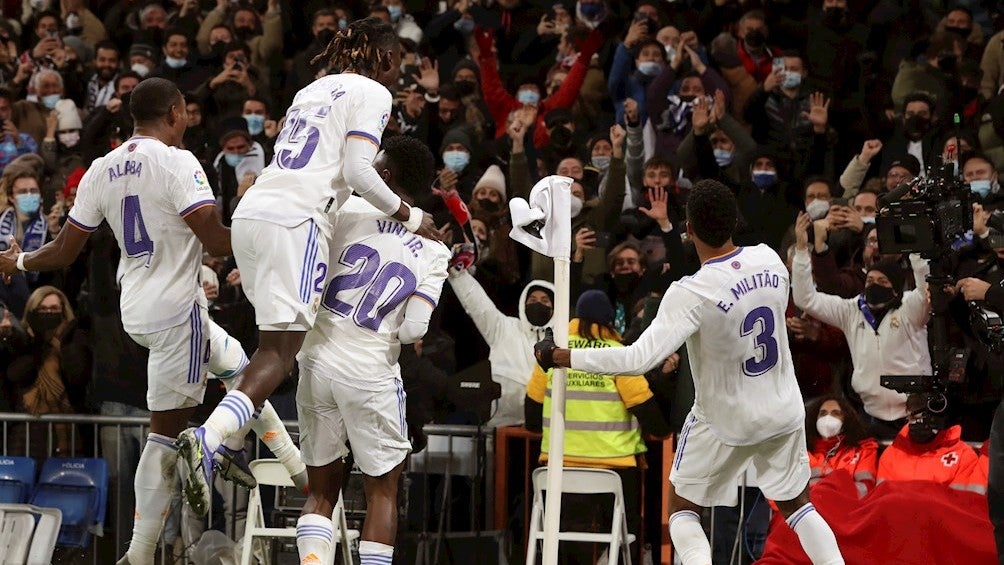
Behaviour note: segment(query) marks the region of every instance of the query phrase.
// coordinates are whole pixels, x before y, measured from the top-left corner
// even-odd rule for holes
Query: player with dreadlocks
[[[321,55],[340,73],[319,78],[296,94],[275,145],[275,157],[236,207],[232,224],[233,253],[242,276],[242,285],[255,309],[259,335],[259,347],[252,357],[239,386],[229,392],[202,426],[185,430],[178,438],[179,457],[185,464],[185,496],[194,510],[208,509],[213,455],[223,440],[242,429],[265,400],[293,370],[295,358],[315,320],[328,274],[328,254],[334,228],[331,218],[354,192],[382,213],[401,223],[410,232],[437,241],[442,238],[429,215],[405,202],[390,189],[373,166],[391,110],[392,96],[388,89],[398,81],[402,49],[392,26],[373,16],[353,23],[347,28],[339,31]],[[324,306],[352,319],[367,319],[379,314],[371,304],[349,306],[336,299],[337,289],[327,295]],[[378,273],[378,265],[370,261],[355,280],[356,286],[366,287]],[[342,258],[343,262],[366,262],[366,258]]]

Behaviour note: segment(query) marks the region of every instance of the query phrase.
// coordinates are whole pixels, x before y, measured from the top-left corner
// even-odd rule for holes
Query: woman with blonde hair
[[[29,296],[21,324],[30,337],[27,346],[16,354],[3,375],[3,383],[16,411],[36,415],[81,413],[84,409],[84,390],[90,378],[91,366],[91,353],[86,332],[78,328],[73,309],[64,293],[53,286],[41,286]],[[42,424],[30,424],[28,430],[13,430],[8,434],[11,454],[26,454],[36,457],[46,457],[50,442],[46,436],[46,426]],[[51,445],[54,451],[51,455],[72,456],[73,432],[69,424],[58,424],[52,427]]]

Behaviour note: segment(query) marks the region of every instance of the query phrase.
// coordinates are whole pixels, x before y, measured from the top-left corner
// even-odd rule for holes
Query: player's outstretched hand
[[[432,216],[429,214],[423,211],[423,219],[420,228],[416,231],[416,235],[439,242],[443,242],[444,237],[441,231],[436,226]]]
[[[551,328],[547,328],[545,332],[545,338],[534,345],[534,351],[538,365],[545,371],[555,367],[553,356],[557,346],[554,340],[553,332]]]
[[[15,238],[11,237],[8,250],[0,254],[0,274],[2,274],[4,282],[9,282],[12,275],[18,272],[17,265],[17,257],[22,251]]]

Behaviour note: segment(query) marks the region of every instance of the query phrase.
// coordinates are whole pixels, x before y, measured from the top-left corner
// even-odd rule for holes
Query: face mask
[[[600,14],[603,9],[603,4],[585,4],[579,3],[579,9],[580,13],[586,18],[591,20],[595,19]]]
[[[235,28],[234,33],[239,40],[246,43],[248,40],[256,35],[254,28],[248,28],[242,27],[240,28]]]
[[[230,45],[230,42],[219,41],[211,46],[211,54],[213,58],[221,62],[225,57]]]
[[[594,166],[601,171],[605,173],[608,169],[611,161],[611,156],[603,156],[600,155],[592,157],[591,161]]]
[[[236,168],[241,161],[247,156],[243,154],[224,153],[225,162],[232,168]]]
[[[517,96],[517,100],[522,104],[527,105],[537,105],[540,99],[540,96],[538,92],[530,90],[523,90],[518,92]]]
[[[733,152],[724,149],[720,149],[716,148],[713,151],[716,162],[719,167],[723,167],[727,166],[731,164],[734,158]]]
[[[688,105],[690,104],[696,99],[696,95],[680,95],[679,97],[681,101],[684,105]]]
[[[872,284],[865,287],[864,294],[865,300],[869,307],[874,310],[882,310],[886,308],[888,304],[895,299],[895,293],[892,288],[883,286],[876,284]]]
[[[913,443],[928,443],[934,440],[940,429],[923,419],[909,424],[908,435]]]
[[[904,123],[904,132],[909,139],[913,141],[919,141],[929,131],[931,123],[929,119],[924,117],[914,115],[916,116],[910,116]]]
[[[456,173],[459,173],[469,164],[470,154],[465,151],[453,150],[455,151],[447,151],[443,153],[443,158],[444,164],[447,168]]]
[[[637,64],[638,71],[643,75],[647,77],[653,77],[659,74],[663,66],[660,63],[652,61],[645,61]]]
[[[785,71],[784,76],[782,83],[782,88],[787,89],[797,89],[801,84],[802,79],[802,75],[799,73]]]
[[[338,24],[339,30],[343,30],[347,29],[348,25],[348,21],[347,20],[343,18],[344,19],[339,19]]]
[[[759,50],[765,46],[767,39],[766,33],[761,29],[755,29],[747,34],[744,40],[747,47],[752,50]]]
[[[41,199],[41,195],[37,193],[30,193],[26,194],[20,194],[15,196],[15,203],[18,210],[22,215],[28,216],[36,214],[40,207]]]
[[[131,66],[131,70],[135,72],[141,76],[141,77],[145,77],[149,74],[150,70],[147,66],[139,63],[137,63]]]
[[[41,312],[34,311],[28,314],[27,321],[36,336],[48,338],[53,334],[63,321],[63,313]]]
[[[55,109],[56,105],[61,98],[61,95],[57,94],[52,94],[42,97],[40,100],[43,105],[50,110]]]
[[[265,116],[254,114],[245,114],[243,116],[248,125],[249,133],[253,136],[257,135],[263,132],[264,128]]]
[[[546,325],[550,321],[552,314],[552,309],[544,304],[542,303],[537,302],[533,303],[525,304],[525,315],[527,320],[531,325],[539,327]]]
[[[773,185],[776,181],[776,172],[772,171],[754,171],[752,177],[754,185],[761,189],[765,189]]]
[[[671,46],[666,46],[665,49],[666,53],[667,61],[672,61],[675,57],[677,52],[676,48],[675,48]]]
[[[399,21],[403,13],[403,10],[401,6],[387,6],[391,21],[395,23]]]
[[[965,39],[969,37],[972,31],[972,27],[953,27],[945,26],[945,31],[956,34]]]
[[[71,148],[77,145],[80,139],[80,132],[68,132],[58,134],[58,139],[60,143],[67,147]]]
[[[328,28],[324,28],[318,32],[316,36],[316,41],[319,45],[323,46],[327,46],[334,37],[335,33],[334,31]]]
[[[822,438],[829,439],[839,434],[842,428],[842,421],[834,416],[830,415],[825,415],[817,419],[816,428]]]
[[[483,210],[490,213],[496,212],[499,208],[499,204],[489,199],[485,198],[486,199],[478,199],[477,202],[479,207]]]
[[[167,66],[173,69],[178,69],[184,67],[188,61],[185,59],[179,59],[170,57],[166,57],[165,62]]]
[[[829,27],[837,27],[843,23],[846,12],[843,8],[837,7],[831,7],[823,9],[823,24]]]
[[[978,195],[981,199],[985,199],[991,191],[991,180],[975,180],[970,182],[970,189],[972,193]]]
[[[827,214],[831,204],[827,201],[819,199],[814,199],[806,205],[806,212],[808,213],[812,220],[818,220],[824,218]]]
[[[463,97],[469,96],[475,93],[477,85],[474,81],[461,80],[455,82],[455,86],[456,86],[459,94]]]
[[[571,218],[577,217],[581,212],[583,208],[584,203],[581,199],[573,195],[570,199],[570,210]]]
[[[470,35],[474,30],[476,25],[473,19],[469,18],[459,18],[452,26],[459,32],[464,35]]]
[[[633,272],[623,273],[613,275],[613,280],[619,294],[625,294],[633,291],[640,280],[641,276],[639,273]]]
[[[874,216],[861,216],[862,223],[866,223],[875,224],[875,220],[876,221]]]

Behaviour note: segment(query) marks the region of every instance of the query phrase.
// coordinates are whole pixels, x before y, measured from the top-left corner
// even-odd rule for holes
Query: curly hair
[[[731,191],[723,184],[714,180],[707,179],[699,181],[695,184],[689,197],[687,211],[688,221],[696,236],[704,243],[715,248],[720,247],[730,240],[736,227],[738,216],[736,199]]]
[[[410,196],[417,198],[429,191],[435,176],[435,159],[428,147],[423,143],[412,137],[404,135],[386,136],[382,141],[381,148],[384,152],[398,186]]]
[[[312,65],[325,61],[340,72],[351,71],[373,78],[391,62],[391,50],[400,48],[400,41],[393,27],[380,18],[374,16],[352,22],[345,30],[339,30],[323,51],[311,60]]]

